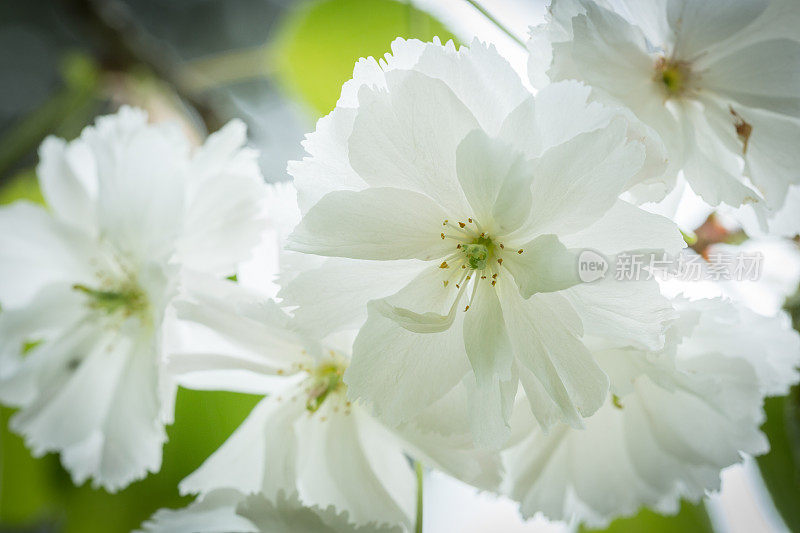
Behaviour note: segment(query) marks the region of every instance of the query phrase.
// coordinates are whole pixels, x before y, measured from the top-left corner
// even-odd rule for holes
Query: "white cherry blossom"
[[[304,217],[289,239],[292,250],[331,258],[315,269],[301,273],[280,292],[306,326],[323,332],[361,326],[346,379],[351,397],[365,400],[390,426],[404,422],[460,384],[466,385],[474,435],[482,445],[499,446],[508,435],[508,416],[519,382],[528,390],[534,415],[546,426],[563,419],[577,427],[605,401],[609,381],[581,340],[586,328],[608,329],[657,348],[663,341],[662,323],[669,308],[654,284],[636,290],[624,284],[579,285],[576,255],[586,247],[610,254],[633,249],[678,249],[684,245],[676,226],[664,218],[646,213],[617,198],[627,187],[661,174],[664,160],[658,146],[627,113],[587,101],[589,89],[573,82],[550,85],[533,98],[505,60],[477,40],[470,48],[397,40],[381,63],[371,59],[360,61],[336,108],[305,141],[308,158],[290,165]],[[581,318],[584,312],[592,314],[591,326]],[[622,322],[641,325],[623,331]]]
[[[800,338],[783,317],[757,317],[743,306],[720,299],[690,301],[681,297],[672,300],[680,314],[669,330],[671,340],[663,350],[652,352],[595,342],[595,356],[611,378],[612,397],[587,421],[585,430],[577,430],[562,424],[544,433],[519,409],[515,416],[520,441],[503,454],[506,473],[505,492],[521,503],[521,512],[526,517],[542,511],[549,519],[576,519],[595,527],[603,527],[616,517],[632,515],[643,505],[668,515],[677,512],[682,497],[696,503],[709,491],[720,489],[720,470],[742,460],[741,453],[764,454],[770,446],[759,428],[764,420],[762,401],[765,396],[784,394],[798,379],[797,366],[800,361]]]
[[[417,492],[410,456],[483,488],[496,488],[499,479],[497,455],[473,451],[466,424],[459,426],[458,415],[447,417],[450,425],[433,434],[421,420],[394,430],[385,427],[357,402],[348,401],[343,376],[349,362],[353,333],[341,333],[319,340],[304,333],[274,301],[249,288],[229,282],[199,278],[187,286],[186,296],[177,304],[179,315],[202,343],[187,343],[182,350],[170,356],[170,369],[182,385],[200,384],[197,375],[206,375],[204,389],[218,382],[219,388],[265,395],[238,429],[204,464],[180,483],[181,493],[199,493],[201,500],[219,489],[234,489],[245,495],[260,494],[272,502],[284,494],[296,493],[305,506],[333,507],[347,513],[350,521],[361,526],[371,523],[410,526]],[[451,413],[452,400],[445,399],[422,414],[440,419],[442,410]],[[239,371],[239,382],[217,380],[224,372]]]
[[[173,417],[174,386],[163,372],[163,342],[171,302],[186,272],[196,269],[215,275],[229,275],[257,241],[263,225],[261,214],[263,186],[254,151],[244,148],[245,126],[236,120],[209,138],[203,146],[193,151],[177,127],[148,124],[145,112],[123,107],[117,114],[100,118],[71,143],[51,137],[41,145],[38,178],[48,209],[21,201],[0,210],[0,386],[0,400],[19,409],[10,422],[11,429],[23,435],[35,455],[60,451],[62,462],[78,485],[90,477],[94,485],[113,491],[160,468],[165,426]]]
[[[594,99],[624,105],[660,134],[668,150],[670,164],[667,176],[673,178],[680,169],[693,189],[710,205],[752,205],[764,226],[786,233],[785,222],[768,223],[784,205],[790,186],[800,184],[800,77],[800,5],[792,0],[662,0],[651,2],[620,0],[554,0],[549,8],[548,23],[533,29],[530,45],[529,73],[534,86],[571,78],[592,85]],[[790,233],[800,232],[797,223]]]

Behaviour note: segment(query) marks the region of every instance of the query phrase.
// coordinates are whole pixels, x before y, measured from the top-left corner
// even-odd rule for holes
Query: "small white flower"
[[[712,205],[754,204],[763,222],[783,205],[790,185],[800,183],[800,76],[800,4],[786,0],[755,2],[692,0],[675,0],[655,2],[607,1],[598,5],[590,0],[554,0],[549,11],[549,22],[533,30],[530,49],[529,74],[534,85],[546,84],[548,80],[578,79],[592,86],[595,98],[628,106],[645,124],[656,130],[666,144],[670,161],[668,176],[673,178],[681,168],[692,189]]]
[[[249,289],[229,282],[200,279],[187,288],[187,299],[176,304],[180,316],[191,326],[209,336],[196,351],[188,347],[170,357],[170,367],[182,384],[198,383],[197,375],[206,375],[205,383],[218,383],[222,373],[239,372],[238,383],[228,381],[224,388],[266,395],[237,430],[199,469],[180,483],[181,492],[207,495],[220,488],[233,488],[244,494],[261,494],[273,501],[281,493],[297,493],[304,504],[344,510],[355,524],[382,523],[410,525],[414,509],[415,477],[407,456],[419,457],[426,465],[439,467],[466,481],[485,488],[495,488],[499,480],[497,455],[472,451],[467,429],[457,432],[446,426],[436,435],[424,430],[421,423],[411,423],[393,432],[381,424],[357,402],[348,401],[343,376],[348,364],[352,333],[330,336],[322,342],[296,331],[297,325],[272,301]],[[423,414],[433,416],[453,403],[444,400]]]
[[[281,490],[273,500],[261,494],[248,496],[231,489],[218,489],[182,509],[176,510],[161,509],[143,524],[143,532],[150,533],[403,533],[403,527],[376,524],[356,525],[350,522],[347,512],[337,511],[335,507],[305,506],[294,492],[288,496]]]
[[[507,62],[492,48],[475,41],[469,49],[397,39],[383,61],[361,60],[336,109],[320,122],[304,144],[311,157],[290,165],[304,217],[290,238],[289,249],[331,258],[318,268],[299,274],[281,294],[305,325],[325,332],[364,324],[354,346],[354,359],[345,377],[352,397],[367,400],[387,423],[395,425],[407,420],[462,382],[467,386],[474,433],[481,444],[500,445],[507,435],[508,413],[519,382],[529,391],[533,410],[544,426],[564,419],[577,426],[605,401],[608,380],[580,339],[587,327],[618,331],[623,317],[648,326],[628,329],[638,342],[659,345],[665,302],[656,294],[650,301],[634,295],[626,308],[618,303],[632,291],[625,284],[578,287],[577,251],[588,247],[609,255],[629,249],[678,249],[684,245],[674,224],[617,199],[628,186],[660,173],[659,148],[619,111],[587,102],[588,88],[571,82],[552,85],[531,97]],[[590,326],[579,315],[584,309],[593,314]]]
[[[784,320],[761,318],[746,309],[720,299],[689,301],[680,297],[673,301],[680,315],[669,331],[672,340],[662,352],[644,352],[633,348],[597,347],[595,355],[611,378],[612,397],[587,422],[583,431],[561,425],[544,434],[529,421],[526,425],[534,431],[521,437],[521,441],[503,454],[506,473],[505,491],[520,503],[524,517],[540,512],[552,519],[577,519],[594,527],[603,527],[616,517],[634,514],[643,505],[664,513],[676,513],[682,497],[697,502],[710,490],[719,489],[721,469],[741,461],[740,452],[763,454],[770,446],[759,428],[764,419],[761,402],[766,395],[785,394],[790,386],[798,381],[797,366],[800,361],[800,338]],[[517,413],[520,428],[526,427],[523,410]]]
[[[194,152],[176,127],[148,125],[145,112],[125,107],[115,115],[100,118],[73,143],[49,137],[40,148],[39,182],[49,210],[22,201],[0,210],[0,363],[0,400],[21,409],[10,421],[11,429],[22,434],[36,456],[56,450],[77,484],[92,478],[93,484],[114,491],[160,467],[165,423],[171,422],[174,387],[162,372],[162,342],[169,303],[179,286],[184,272],[195,269],[218,275],[230,274],[255,243],[263,226],[260,216],[263,185],[253,152],[244,148],[245,126],[233,121]]]

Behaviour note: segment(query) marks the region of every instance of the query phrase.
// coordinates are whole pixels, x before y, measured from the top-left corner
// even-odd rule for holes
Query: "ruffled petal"
[[[222,276],[234,273],[237,264],[248,258],[266,226],[266,219],[263,212],[266,195],[265,185],[258,164],[258,153],[254,150],[246,148],[246,126],[240,121],[234,120],[209,137],[201,148],[192,156],[186,188],[185,225],[178,246],[178,254],[182,263],[188,267]]]
[[[456,147],[468,132],[479,126],[472,114],[445,83],[415,71],[391,71],[386,74],[388,92],[377,92],[362,88],[359,94],[360,106],[349,141],[349,152],[351,165],[365,181],[374,187],[390,187],[403,188],[427,195],[449,212],[452,217],[465,216],[465,201],[456,177]]]

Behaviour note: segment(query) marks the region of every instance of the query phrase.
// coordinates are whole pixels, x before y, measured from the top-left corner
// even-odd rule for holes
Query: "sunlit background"
[[[53,133],[71,140],[97,115],[111,112],[124,103],[146,108],[154,121],[176,120],[198,141],[232,117],[247,121],[252,144],[260,150],[263,174],[269,182],[287,181],[286,162],[302,156],[301,139],[335,104],[342,83],[351,76],[354,62],[361,56],[382,56],[396,36],[430,39],[435,36],[467,45],[474,37],[493,43],[524,76],[526,51],[467,0],[307,0],[1,0],[0,5],[0,204],[20,198],[40,200],[35,180],[36,148],[45,136]],[[161,471],[115,495],[87,486],[74,487],[54,455],[33,459],[20,438],[5,429],[12,410],[3,408],[0,435],[0,531],[92,533],[130,532],[160,507],[181,507],[192,500],[178,495],[177,483],[201,464],[241,422],[259,398],[241,394],[180,390]],[[792,431],[800,432],[796,396],[791,404],[781,398],[769,400],[767,429],[774,452],[759,461],[766,485],[753,461],[724,473],[723,493],[698,506],[685,504],[679,516],[665,519],[649,512],[611,524],[612,531],[724,531],[747,532],[786,529],[766,492],[767,485],[788,523],[800,524],[800,492],[797,467],[800,451],[789,444]],[[570,531],[572,526],[536,520],[523,524],[512,502],[483,494],[435,472],[426,476],[426,533]],[[528,27],[544,20],[545,0],[489,0],[480,3],[518,38],[524,39]],[[687,210],[688,223],[698,228],[708,214]],[[783,295],[776,295],[772,303],[762,303],[766,288],[758,289],[762,306],[782,305]],[[775,275],[784,283],[796,287],[797,279],[780,272]],[[796,252],[782,262],[799,272]]]

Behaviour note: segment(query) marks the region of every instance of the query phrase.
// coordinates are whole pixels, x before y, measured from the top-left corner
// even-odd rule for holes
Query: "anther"
[[[446,261],[444,261],[440,264],[439,268],[444,269],[448,268],[448,265]]]
[[[464,228],[466,224],[462,222],[458,222],[458,225],[462,228]],[[471,220],[470,221],[471,223]]]
[[[519,249],[517,252],[518,254],[522,254],[523,253],[523,249]]]
[[[470,306],[468,305],[467,304],[464,310],[464,312],[467,312]]]
[[[498,263],[502,265],[503,259],[501,258],[500,257],[497,261]]]
[[[442,240],[446,239],[445,238],[445,234],[443,233],[440,234]]]

